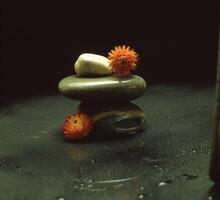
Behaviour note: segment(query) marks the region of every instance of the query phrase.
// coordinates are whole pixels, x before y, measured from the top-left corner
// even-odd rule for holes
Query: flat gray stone
[[[128,135],[135,134],[141,131],[143,131],[145,122],[145,115],[143,111],[136,105],[132,103],[116,104],[109,105],[107,104],[103,104],[95,105],[91,103],[81,103],[78,108],[78,111],[84,112],[90,116],[92,118],[93,122],[93,127],[92,136],[97,136],[105,138],[108,136],[113,137]]]
[[[75,75],[66,77],[59,82],[58,86],[60,93],[69,98],[80,101],[84,101],[89,102],[89,101],[102,102],[120,102],[133,100],[141,96],[144,92],[146,88],[146,83],[144,79],[136,75],[132,75],[124,77],[119,77],[114,75],[105,77],[94,77],[96,78],[88,77],[82,77]]]

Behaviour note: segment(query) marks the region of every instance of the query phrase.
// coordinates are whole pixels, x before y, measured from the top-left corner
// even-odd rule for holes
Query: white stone
[[[85,54],[81,54],[77,60],[74,66],[76,74],[81,76],[96,75],[108,75],[112,73],[111,66],[110,68],[110,63],[109,59],[103,56],[95,54],[87,53],[83,53]]]

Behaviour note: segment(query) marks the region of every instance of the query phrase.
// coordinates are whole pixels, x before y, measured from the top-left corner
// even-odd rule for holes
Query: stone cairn
[[[134,134],[144,129],[145,119],[144,112],[136,105],[130,102],[130,101],[142,96],[146,88],[146,83],[144,79],[136,75],[131,75],[121,76],[112,73],[110,62],[108,58],[103,56],[89,53],[84,53],[79,56],[74,66],[76,74],[66,77],[59,82],[58,87],[61,94],[67,97],[81,102],[78,107],[78,112],[83,112],[90,116],[93,122],[92,135],[100,136],[104,138],[111,137],[115,137]]]

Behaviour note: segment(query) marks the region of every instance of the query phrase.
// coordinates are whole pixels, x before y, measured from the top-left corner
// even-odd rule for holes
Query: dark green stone
[[[143,111],[136,105],[131,103],[127,103],[122,105],[112,104],[114,105],[109,105],[103,104],[98,106],[94,106],[94,104],[85,103],[81,103],[79,106],[79,111],[85,112],[86,113],[90,116],[92,117],[94,125],[93,126],[93,133],[97,136],[105,137],[110,136],[120,136],[134,134],[144,129],[145,120],[145,116]]]
[[[65,78],[60,81],[58,85],[59,91],[65,96],[74,100],[90,102],[93,101],[100,102],[115,101],[119,102],[125,101],[129,101],[135,99],[139,97],[144,93],[146,86],[145,80],[138,76],[134,75],[123,77],[114,76],[100,77],[81,77],[76,75],[72,75]]]

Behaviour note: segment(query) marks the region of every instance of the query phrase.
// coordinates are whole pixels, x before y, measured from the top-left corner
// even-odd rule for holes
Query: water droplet
[[[164,182],[160,182],[159,184],[158,182],[158,186],[164,186],[168,184],[169,183]]]
[[[74,185],[74,189],[77,189],[78,188],[77,184],[75,187]]]
[[[85,185],[82,183],[79,185],[82,187]]]
[[[94,185],[90,184],[86,187],[90,188],[93,187],[93,186]]]
[[[139,199],[143,199],[145,195],[143,194],[139,194],[138,197]]]
[[[93,183],[93,180],[92,179],[88,179],[87,183],[88,182],[89,183]]]
[[[64,197],[56,197],[57,200],[65,200]]]
[[[213,200],[213,198],[214,197],[210,196],[209,195],[208,200]]]
[[[142,187],[139,189],[144,190],[144,186],[140,186]]]
[[[196,153],[195,149],[194,151],[193,149],[193,153]]]
[[[164,170],[160,167],[157,168],[161,171],[162,171]]]
[[[93,159],[90,161],[93,163],[95,163],[95,160]]]
[[[158,186],[164,186],[172,183],[172,181],[170,180],[169,180],[162,182],[158,183]]]

